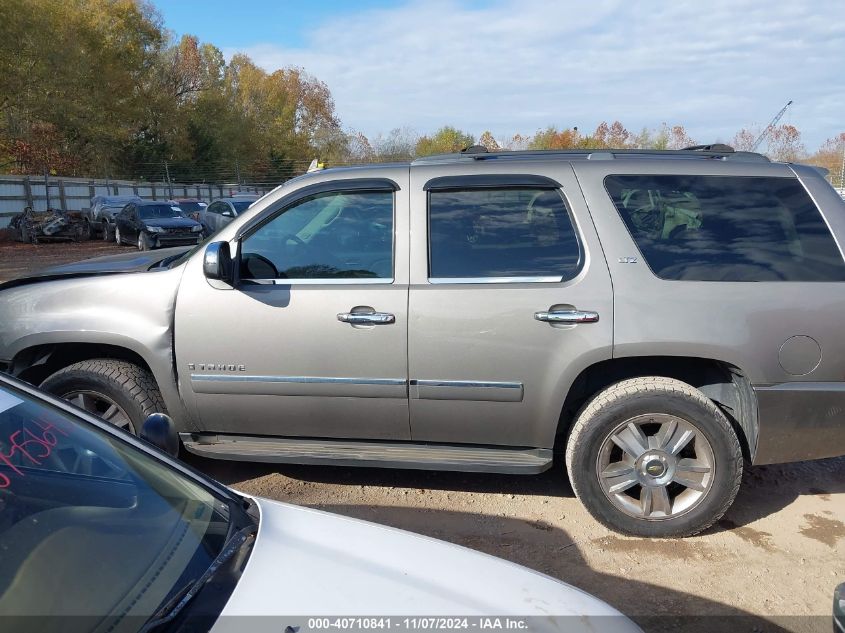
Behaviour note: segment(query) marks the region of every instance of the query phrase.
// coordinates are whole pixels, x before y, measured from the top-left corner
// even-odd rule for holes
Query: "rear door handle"
[[[548,311],[535,312],[534,318],[539,321],[554,323],[570,324],[591,323],[598,322],[599,318],[599,313],[592,311],[570,310]]]
[[[374,312],[369,313],[341,313],[337,314],[337,319],[342,322],[346,323],[355,324],[373,325],[380,324],[391,324],[395,322],[395,315],[390,313]]]

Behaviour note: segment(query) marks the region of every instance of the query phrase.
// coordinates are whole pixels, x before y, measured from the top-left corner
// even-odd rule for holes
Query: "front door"
[[[265,220],[240,238],[240,281],[233,287],[204,279],[201,258],[193,258],[186,269],[176,308],[176,352],[181,390],[194,396],[203,431],[233,434],[322,438],[409,439],[407,389],[408,201],[407,190],[408,170],[397,168],[378,180],[348,179],[308,186],[301,196],[289,194],[263,214]]]
[[[416,166],[412,173],[412,241],[409,343],[409,391],[413,440],[551,448],[564,400],[570,385],[585,367],[612,354],[613,294],[607,266],[571,165],[560,162],[551,169],[544,166],[543,177],[531,172],[531,165],[491,165],[480,175],[459,163],[447,177],[441,168]]]

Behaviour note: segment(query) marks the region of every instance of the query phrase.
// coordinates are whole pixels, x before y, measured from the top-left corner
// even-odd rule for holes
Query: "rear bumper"
[[[780,463],[816,459],[845,455],[845,382],[797,382],[754,387],[758,402],[759,433],[757,450],[753,463],[758,464]]]

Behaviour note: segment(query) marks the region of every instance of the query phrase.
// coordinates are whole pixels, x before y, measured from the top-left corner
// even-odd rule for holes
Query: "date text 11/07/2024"
[[[424,630],[435,631],[458,630],[531,630],[529,618],[497,617],[427,617],[423,616],[409,617],[352,617],[308,618],[306,631],[336,630],[392,630]],[[302,633],[297,626],[289,626],[284,630],[288,633]]]

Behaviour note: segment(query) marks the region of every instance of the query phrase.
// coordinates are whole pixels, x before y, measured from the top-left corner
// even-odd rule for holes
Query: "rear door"
[[[843,377],[845,373],[845,345],[841,315],[845,314],[845,262],[831,229],[844,230],[843,206],[830,186],[814,174],[803,184],[789,165],[747,160],[616,160],[579,162],[575,167],[600,233],[615,284],[614,356],[684,356],[720,360],[736,367],[756,387],[759,434],[749,433],[750,448],[756,464],[841,454],[843,443]]]
[[[566,392],[578,373],[591,363],[611,356],[613,316],[613,294],[607,266],[572,167],[567,163],[483,164],[484,170],[470,161],[468,165],[414,166],[411,171],[412,236],[409,341],[409,393],[413,440],[551,448]]]

